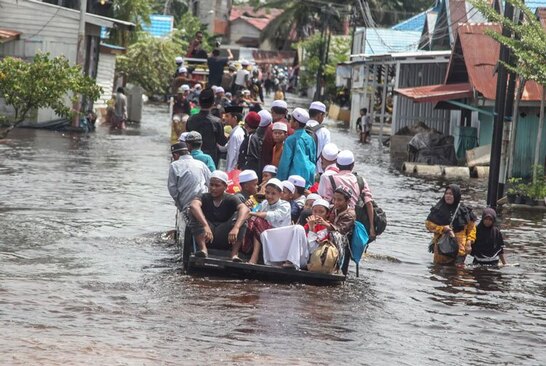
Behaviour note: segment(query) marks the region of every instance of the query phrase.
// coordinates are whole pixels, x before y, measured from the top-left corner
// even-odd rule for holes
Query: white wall
[[[98,85],[103,88],[103,92],[98,100],[94,104],[94,109],[106,107],[106,103],[111,97],[113,93],[115,70],[116,61],[116,57],[117,56],[105,53],[101,53],[99,59],[97,72],[97,76],[96,80]]]

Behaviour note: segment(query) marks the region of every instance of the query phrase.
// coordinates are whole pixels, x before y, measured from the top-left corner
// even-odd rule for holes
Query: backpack
[[[319,246],[310,256],[309,261],[307,267],[308,271],[312,272],[325,273],[330,274],[334,272],[337,266],[339,257],[339,251],[333,243],[329,241],[323,241]]]
[[[374,226],[376,237],[382,234],[386,228],[387,224],[387,219],[386,214],[377,204],[373,199],[372,204],[374,211]],[[370,224],[367,212],[362,194],[360,193],[360,195],[355,209],[357,220],[365,226],[368,233],[370,232]],[[363,190],[364,186],[364,181],[362,177],[356,175],[360,192]],[[368,242],[372,242],[372,240]]]
[[[306,133],[312,137],[315,143],[316,149],[317,149],[316,154],[316,161],[318,162],[320,158],[321,154],[321,153],[318,149],[318,138],[317,133],[321,128],[326,127],[322,124],[318,124],[318,125],[311,127],[306,126],[305,129]]]

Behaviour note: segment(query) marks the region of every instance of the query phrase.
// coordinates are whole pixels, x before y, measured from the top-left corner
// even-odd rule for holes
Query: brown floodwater
[[[362,261],[359,279],[353,277],[341,287],[286,285],[217,278],[192,278],[182,273],[177,249],[160,235],[174,225],[175,210],[166,187],[169,162],[169,127],[165,106],[145,106],[142,123],[115,134],[100,126],[95,134],[75,135],[35,130],[16,130],[0,146],[0,309],[0,364],[5,365],[153,365],[247,364],[290,365],[338,365],[344,363],[370,365],[452,365],[513,364],[538,365],[545,364],[546,316],[546,213],[505,212],[501,219],[507,243],[507,259],[520,265],[502,268],[434,268],[427,248],[430,238],[423,225],[430,207],[440,196],[445,183],[404,176],[390,167],[388,153],[377,145],[359,145],[354,135],[330,124],[334,142],[355,152],[358,159],[357,169],[366,177],[378,202],[388,214],[389,228],[369,250],[369,256]],[[484,204],[486,181],[463,182],[464,200],[480,211]]]

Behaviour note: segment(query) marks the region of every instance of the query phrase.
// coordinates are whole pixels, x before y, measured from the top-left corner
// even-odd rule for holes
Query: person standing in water
[[[470,253],[472,245],[476,239],[476,217],[470,208],[461,202],[461,191],[459,186],[455,184],[451,184],[446,188],[443,196],[431,210],[426,220],[425,225],[428,231],[434,234],[432,242],[435,264],[463,264],[465,259],[466,255]],[[456,239],[459,249],[456,257],[451,257],[440,253],[438,243],[443,234],[448,234]]]
[[[491,208],[486,208],[483,212],[481,220],[476,229],[476,239],[469,254],[474,257],[473,265],[498,265],[499,261],[504,265],[507,263],[504,254],[504,242],[502,234],[496,223],[496,218],[497,216],[495,210]]]

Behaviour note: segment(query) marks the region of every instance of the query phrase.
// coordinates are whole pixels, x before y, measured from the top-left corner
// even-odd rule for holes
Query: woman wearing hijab
[[[494,209],[490,208],[486,208],[483,212],[481,221],[477,226],[475,243],[472,246],[471,254],[474,258],[473,264],[486,265],[498,265],[499,259],[504,266],[506,262],[503,249],[504,245],[503,237],[499,228],[495,225],[496,221],[496,213]]]
[[[464,263],[465,256],[470,253],[471,247],[476,238],[476,228],[475,224],[476,218],[471,209],[461,202],[461,191],[459,186],[455,184],[451,184],[446,189],[442,198],[436,205],[432,207],[425,224],[428,231],[434,233],[433,241],[434,264],[443,264]],[[439,251],[438,242],[444,233],[448,234],[456,239],[459,249],[456,258],[444,255]]]

